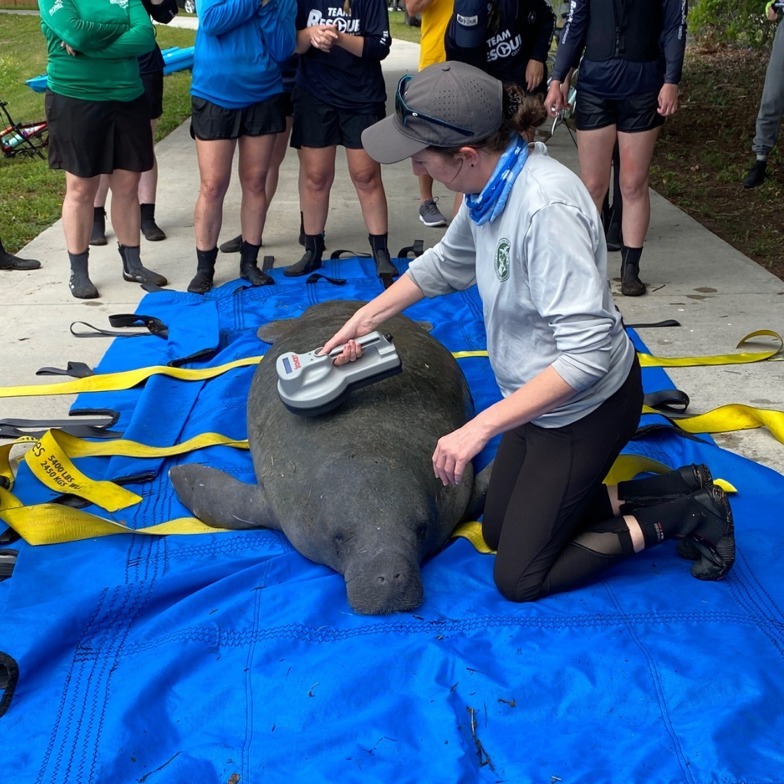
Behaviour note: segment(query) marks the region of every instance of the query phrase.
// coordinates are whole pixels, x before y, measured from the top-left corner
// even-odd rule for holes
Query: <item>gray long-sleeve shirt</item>
[[[537,142],[514,185],[503,213],[495,221],[479,226],[472,221],[464,203],[441,241],[410,264],[408,273],[427,297],[465,289],[476,283],[482,300],[490,361],[501,392],[506,397],[550,365],[576,393],[562,405],[533,421],[542,427],[559,427],[583,418],[610,397],[626,381],[634,356],[634,348],[624,329],[608,285],[606,246],[600,218],[589,194],[576,175],[548,156],[544,145]]]

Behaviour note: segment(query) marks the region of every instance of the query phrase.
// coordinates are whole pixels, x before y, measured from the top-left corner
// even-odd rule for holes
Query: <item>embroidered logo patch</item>
[[[501,238],[496,249],[494,265],[496,275],[499,281],[504,282],[509,278],[510,270],[510,254],[511,246],[509,240],[505,238]]]

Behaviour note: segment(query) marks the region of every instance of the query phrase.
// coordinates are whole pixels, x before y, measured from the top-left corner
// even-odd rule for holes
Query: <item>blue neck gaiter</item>
[[[500,158],[488,182],[479,194],[467,194],[465,198],[471,219],[478,225],[494,221],[503,210],[518,174],[522,169],[528,157],[528,144],[521,136],[516,135]]]

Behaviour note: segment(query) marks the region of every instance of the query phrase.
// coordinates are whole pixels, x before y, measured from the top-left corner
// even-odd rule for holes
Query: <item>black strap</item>
[[[4,581],[12,576],[16,563],[18,555],[18,551],[14,549],[0,549],[0,582]]]
[[[116,314],[109,316],[109,323],[113,327],[131,328],[144,327],[147,331],[128,332],[98,328],[86,322],[79,321],[73,322],[70,326],[71,333],[76,337],[94,337],[111,336],[132,337],[152,335],[168,339],[168,327],[159,318],[140,314]],[[91,332],[80,332],[74,329],[76,325],[82,325],[89,328]]]
[[[661,321],[657,322],[643,323],[625,324],[626,327],[635,329],[644,328],[674,327],[679,327],[682,325],[677,320],[671,319]]]
[[[40,368],[35,375],[64,375],[76,378],[84,378],[93,375],[94,371],[85,363],[76,361],[68,361],[66,369],[48,367]]]
[[[371,257],[371,253],[358,253],[354,251],[347,249],[339,249],[332,252],[330,256],[330,260],[337,260],[341,258],[344,254],[348,257],[352,257],[367,258]]]
[[[347,280],[339,278],[335,278],[319,273],[314,272],[306,279],[306,284],[316,284],[322,279],[334,285],[346,285]]]
[[[122,433],[109,429],[118,422],[120,416],[119,412],[109,409],[78,409],[70,411],[70,416],[77,417],[93,416],[98,415],[103,418],[87,419],[57,419],[45,420],[17,419],[13,418],[0,420],[0,438],[19,438],[23,436],[30,436],[39,438],[48,430],[54,428],[79,438],[102,438],[106,439],[122,437]]]
[[[668,413],[681,414],[685,412],[690,403],[689,396],[683,391],[676,389],[669,389],[649,393],[644,395],[644,404],[659,411]]]
[[[0,699],[0,718],[9,710],[18,680],[19,672],[18,664],[10,655],[0,651],[0,689],[4,693]]]
[[[398,254],[398,258],[408,258],[412,253],[415,258],[422,255],[424,251],[424,241],[420,239],[415,239],[412,245],[401,248]]]

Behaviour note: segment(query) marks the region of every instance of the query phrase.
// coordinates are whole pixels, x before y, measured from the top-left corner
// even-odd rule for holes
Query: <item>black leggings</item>
[[[623,448],[636,431],[643,401],[640,365],[636,357],[629,374],[622,387],[597,409],[580,420],[561,428],[543,428],[529,423],[507,432],[502,437],[494,463],[485,508],[482,531],[486,543],[497,552],[494,570],[495,582],[502,594],[512,601],[529,601],[570,588],[588,580],[630,551],[630,540],[621,520],[608,524],[613,515],[603,480]],[[584,545],[570,544],[577,537],[592,530],[614,537],[614,543],[603,552],[587,550]],[[619,543],[615,530],[620,521],[626,541]]]

